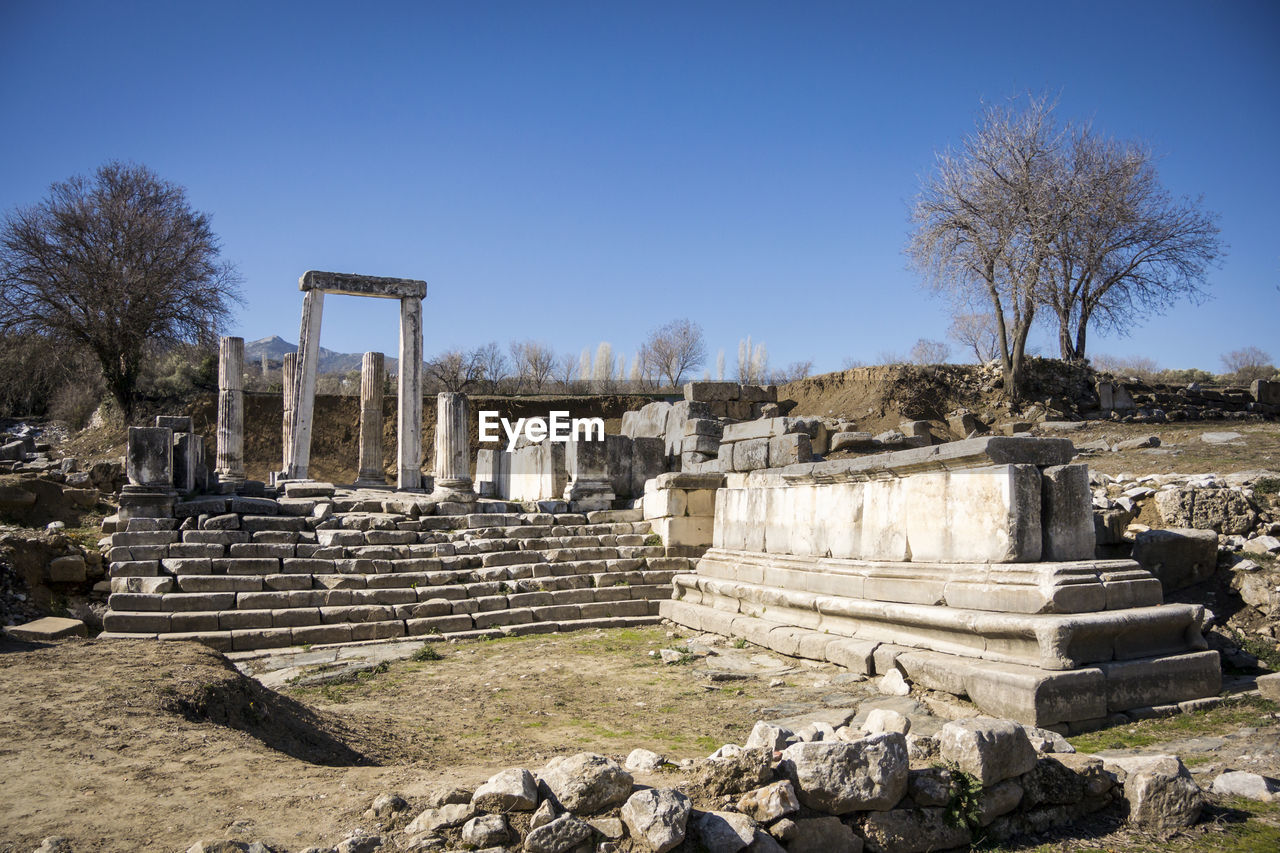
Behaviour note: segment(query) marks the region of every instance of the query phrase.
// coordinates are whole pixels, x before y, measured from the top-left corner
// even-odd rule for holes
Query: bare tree
[[[972,350],[977,363],[984,364],[996,357],[997,335],[993,318],[991,313],[975,312],[956,314],[948,330],[948,336],[961,345]]]
[[[478,351],[465,352],[460,349],[451,349],[436,356],[425,364],[425,372],[435,385],[446,391],[457,392],[466,392],[483,378],[483,368],[477,355]]]
[[[612,389],[615,373],[615,365],[613,357],[612,345],[608,342],[601,342],[597,347],[591,373],[594,389],[598,394]]]
[[[760,384],[766,381],[768,370],[768,355],[766,347],[763,343],[754,344],[749,334],[745,339],[740,340],[738,350],[738,370],[737,374],[738,382],[742,384]]]
[[[1031,97],[1020,110],[1013,105],[987,107],[975,131],[964,140],[958,152],[949,150],[938,154],[935,173],[925,181],[911,214],[915,227],[906,249],[913,267],[923,274],[928,284],[962,303],[983,300],[989,305],[995,324],[1005,392],[1011,400],[1018,397],[1022,383],[1027,339],[1043,296],[1054,244],[1061,231],[1057,161],[1064,147],[1064,135],[1052,119],[1054,104],[1044,97]]]
[[[933,365],[945,363],[950,355],[950,347],[944,342],[930,339],[920,338],[912,347],[910,355],[911,361],[920,365]]]
[[[1162,371],[1157,362],[1150,357],[1140,356],[1117,357],[1106,355],[1097,355],[1090,358],[1090,363],[1093,368],[1100,372],[1110,373],[1118,377],[1133,378],[1146,382],[1154,382]]]
[[[490,342],[474,351],[474,357],[477,363],[479,378],[490,393],[496,393],[503,381],[507,378],[509,369],[509,362],[499,346],[496,342]]]
[[[532,386],[535,393],[541,393],[544,385],[555,367],[556,359],[554,351],[548,345],[532,340],[511,343],[510,350],[519,387],[523,387],[526,382]]]
[[[813,365],[812,360],[794,362],[783,368],[775,370],[769,378],[771,384],[782,385],[806,378],[812,373]]]
[[[1221,356],[1222,363],[1231,380],[1243,384],[1250,383],[1255,380],[1268,380],[1277,373],[1277,369],[1268,353],[1255,346],[1248,346],[1241,349],[1230,352]]]
[[[685,373],[702,366],[706,359],[705,343],[701,326],[686,319],[672,321],[651,332],[644,346],[659,377],[665,379],[671,388],[679,388]]]
[[[573,390],[574,380],[577,375],[578,359],[569,352],[557,358],[555,369],[555,376],[562,390],[566,392]]]
[[[1103,139],[1085,124],[1074,131],[1069,148],[1060,159],[1062,197],[1045,296],[1057,324],[1061,357],[1066,360],[1084,360],[1089,329],[1124,331],[1138,319],[1163,310],[1180,298],[1201,299],[1206,275],[1223,252],[1215,215],[1201,209],[1201,199],[1174,198],[1162,187],[1150,149],[1139,142]]]
[[[715,381],[724,381],[725,377],[725,351],[721,349],[717,353],[715,372]]]
[[[77,176],[52,186],[48,197],[35,205],[10,212],[0,230],[0,326],[6,333],[40,333],[92,354],[100,366],[105,384],[127,417],[132,414],[138,382],[146,357],[158,347],[184,342],[211,344],[228,318],[231,305],[240,299],[235,268],[220,259],[220,247],[207,215],[191,210],[184,188],[164,180],[144,166],[112,162],[100,167],[92,177]]]

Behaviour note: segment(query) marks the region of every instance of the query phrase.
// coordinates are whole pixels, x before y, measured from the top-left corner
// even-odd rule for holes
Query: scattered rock
[[[695,774],[695,782],[713,796],[740,794],[768,783],[772,776],[772,752],[761,749],[742,750],[731,756],[718,759],[710,758],[700,764]]]
[[[862,730],[868,734],[877,734],[887,732],[897,732],[905,735],[909,732],[911,725],[910,719],[899,712],[890,709],[876,708],[871,711],[862,725]]]
[[[1280,781],[1254,773],[1242,771],[1231,771],[1218,776],[1212,783],[1212,792],[1219,795],[1241,797],[1267,803],[1273,802],[1280,798]]]
[[[770,752],[779,751],[786,748],[788,741],[794,737],[794,733],[789,730],[776,726],[771,725],[763,721],[758,721],[754,726],[744,746],[748,749],[764,748]]]
[[[564,814],[549,823],[529,832],[524,841],[524,850],[528,853],[564,853],[590,839],[593,833],[592,827],[584,821],[572,815]]]
[[[646,749],[636,748],[629,754],[625,762],[625,769],[630,772],[655,772],[666,763],[666,757]]]
[[[905,681],[900,671],[896,669],[892,669],[880,680],[877,686],[880,692],[887,695],[902,696],[908,695],[910,691],[910,687]]]
[[[405,829],[405,834],[411,836],[426,833],[432,833],[440,829],[461,825],[475,815],[475,809],[469,803],[465,804],[446,804],[436,808],[428,808],[415,817]]]
[[[621,818],[628,828],[633,839],[644,844],[655,853],[664,853],[679,845],[685,837],[691,806],[688,797],[677,791],[666,789],[644,789],[633,794],[622,807]]]
[[[790,781],[784,780],[744,794],[737,802],[737,809],[761,823],[769,823],[781,817],[799,810],[799,805],[793,785]]]
[[[755,822],[745,815],[733,812],[710,811],[697,815],[692,822],[693,834],[697,841],[706,849],[707,853],[736,853],[754,842],[756,828]]]
[[[496,846],[504,844],[509,840],[510,834],[506,816],[499,814],[484,814],[473,818],[463,825],[460,837],[463,842],[473,848],[482,848]]]

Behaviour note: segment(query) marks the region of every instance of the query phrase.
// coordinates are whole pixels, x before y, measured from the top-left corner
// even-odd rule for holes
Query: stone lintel
[[[884,453],[854,458],[793,465],[778,469],[767,469],[750,473],[748,486],[761,486],[812,483],[852,482],[904,476],[924,471],[947,470],[1010,464],[1029,464],[1042,467],[1068,464],[1076,453],[1070,439],[1020,436],[989,436],[938,445]]]
[[[427,287],[426,281],[389,277],[379,277],[363,275],[309,270],[299,278],[299,289],[303,291],[318,290],[334,294],[388,298],[425,298]]]

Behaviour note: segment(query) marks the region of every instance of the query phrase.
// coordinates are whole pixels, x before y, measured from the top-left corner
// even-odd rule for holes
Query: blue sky
[[[820,372],[945,335],[948,307],[921,289],[902,256],[909,204],[935,153],[971,130],[981,103],[1029,90],[1058,92],[1064,118],[1089,118],[1108,135],[1146,138],[1160,155],[1163,182],[1175,194],[1199,195],[1218,214],[1229,255],[1209,283],[1213,299],[1154,317],[1123,339],[1090,339],[1093,353],[1149,355],[1165,366],[1219,368],[1219,354],[1248,344],[1280,356],[1280,165],[1280,4],[1272,2],[881,3],[681,2],[155,3],[0,0],[0,210],[38,201],[50,184],[117,158],[141,162],[188,189],[192,206],[211,213],[225,252],[243,274],[246,301],[231,331],[252,340],[274,334],[296,341],[301,301],[296,279],[309,268],[426,279],[425,351],[532,337],[573,354],[604,339],[630,355],[652,327],[686,315],[704,327],[712,357],[748,334],[767,345],[773,364],[812,359]],[[338,351],[396,350],[396,306],[381,300],[334,298],[327,303],[322,345]]]

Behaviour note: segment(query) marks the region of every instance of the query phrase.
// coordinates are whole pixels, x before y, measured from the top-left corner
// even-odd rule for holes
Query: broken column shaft
[[[437,398],[438,407],[435,435],[435,490],[433,495],[437,500],[469,502],[476,500],[470,475],[469,427],[470,411],[468,398],[463,393],[449,392],[440,392]]]

